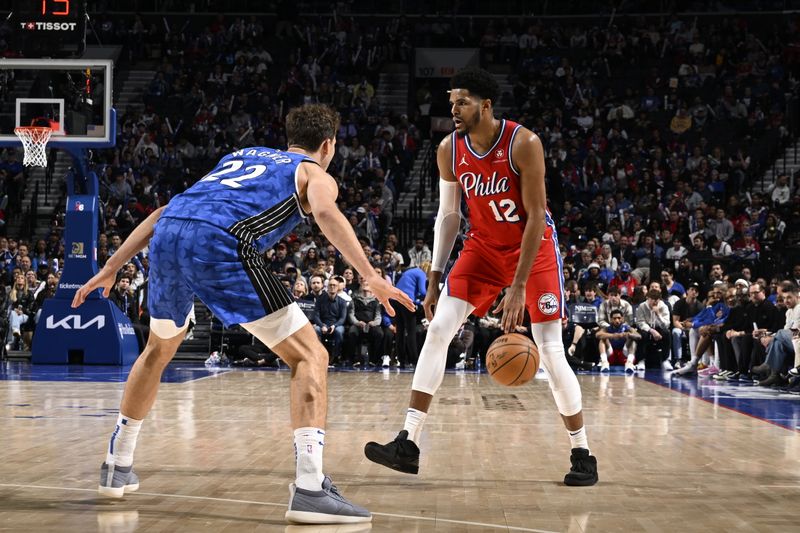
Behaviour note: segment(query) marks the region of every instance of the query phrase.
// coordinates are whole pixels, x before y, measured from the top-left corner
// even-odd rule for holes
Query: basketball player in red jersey
[[[364,447],[368,459],[398,471],[416,474],[419,468],[419,438],[431,401],[443,378],[448,345],[469,313],[484,316],[499,293],[507,289],[495,312],[503,311],[502,326],[505,332],[511,332],[522,323],[526,306],[531,318],[532,335],[549,376],[549,384],[571,441],[571,468],[564,478],[565,485],[592,486],[598,481],[596,459],[590,453],[583,421],[581,391],[576,377],[566,361],[562,340],[561,320],[565,311],[562,268],[554,222],[546,207],[545,166],[541,141],[533,132],[511,121],[494,119],[492,105],[499,95],[499,87],[491,74],[482,69],[468,68],[451,77],[450,101],[455,131],[438,146],[437,159],[440,176],[440,205],[434,228],[433,260],[428,280],[428,291],[423,305],[430,324],[414,375],[410,403],[404,427],[395,440],[385,445],[371,442]],[[460,205],[462,193],[469,209],[470,228],[464,248],[446,280],[444,291],[440,294],[440,280],[460,227]]]

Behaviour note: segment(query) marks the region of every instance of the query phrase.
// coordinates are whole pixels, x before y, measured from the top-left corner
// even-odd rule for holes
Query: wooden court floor
[[[581,375],[590,447],[599,460],[600,484],[589,488],[569,488],[560,483],[568,468],[569,443],[544,379],[514,390],[494,385],[486,375],[448,374],[436,399],[423,438],[420,476],[400,474],[371,463],[363,457],[362,446],[367,440],[389,441],[401,426],[412,374],[388,372],[329,374],[329,420],[324,467],[345,495],[374,512],[372,532],[564,531],[574,532],[693,531],[800,531],[800,433],[675,392],[636,377]],[[115,418],[123,383],[28,381],[0,381],[0,531],[129,532],[370,531],[370,527],[287,527],[283,518],[294,464],[288,415],[289,372],[231,371],[188,382],[162,384],[159,399],[139,438],[135,465],[141,480],[140,491],[118,501],[96,499],[98,470]]]

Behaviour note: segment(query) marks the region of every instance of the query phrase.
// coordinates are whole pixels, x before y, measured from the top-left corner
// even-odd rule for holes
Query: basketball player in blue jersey
[[[276,243],[310,213],[326,236],[367,282],[390,315],[395,315],[388,299],[393,299],[413,311],[413,301],[374,272],[347,220],[336,206],[338,186],[325,171],[335,153],[335,135],[339,125],[339,115],[324,105],[307,105],[293,109],[285,119],[289,150],[281,151],[263,147],[244,148],[222,158],[215,169],[140,224],[100,271],[76,293],[72,305],[77,308],[94,289],[103,288],[107,297],[120,267],[150,242],[149,306],[151,317],[149,342],[129,373],[118,419],[101,470],[99,492],[104,496],[119,498],[138,489],[138,478],[131,468],[138,431],[155,400],[162,373],[184,338],[194,295],[198,296],[227,327],[238,323],[276,353],[291,367],[290,406],[296,457],[296,481],[290,485],[290,498],[286,518],[289,522],[313,524],[370,522],[371,512],[345,499],[321,469],[327,406],[326,380],[328,355],[304,314],[266,264],[262,252]]]

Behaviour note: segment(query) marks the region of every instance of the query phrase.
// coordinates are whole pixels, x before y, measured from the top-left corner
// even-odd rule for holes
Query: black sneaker
[[[757,385],[763,387],[769,387],[782,386],[786,384],[787,380],[777,373],[774,373],[764,380],[758,381]]]
[[[751,368],[751,373],[758,376],[769,376],[772,371],[767,363],[763,363]]]
[[[367,458],[372,461],[398,471],[411,474],[417,474],[419,469],[419,458],[420,452],[418,446],[412,441],[408,440],[408,431],[402,430],[394,440],[384,445],[374,442],[369,442],[365,445],[364,452]]]
[[[590,455],[588,450],[583,448],[572,448],[570,460],[572,465],[569,473],[565,476],[564,481],[565,485],[572,486],[590,486],[596,484],[598,480],[596,457]]]

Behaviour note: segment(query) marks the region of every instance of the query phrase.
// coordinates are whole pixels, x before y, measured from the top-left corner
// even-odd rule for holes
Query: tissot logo
[[[69,23],[49,22],[21,22],[20,25],[22,29],[30,31],[42,30],[49,31],[75,31],[77,23],[73,22]]]
[[[105,316],[100,315],[93,318],[84,323],[80,315],[69,315],[56,322],[54,315],[51,315],[46,318],[46,329],[52,329],[83,330],[94,327],[99,330],[105,326]]]

